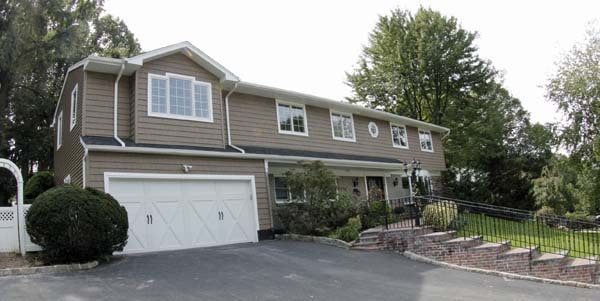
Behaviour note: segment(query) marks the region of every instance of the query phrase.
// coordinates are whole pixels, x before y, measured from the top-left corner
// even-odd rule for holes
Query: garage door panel
[[[152,202],[153,207],[152,220],[152,226],[151,228],[155,237],[151,240],[156,243],[153,247],[156,249],[170,249],[182,247],[186,246],[185,239],[185,222],[183,216],[182,202],[176,200],[171,201],[156,201]]]
[[[191,244],[194,246],[204,246],[217,245],[219,242],[219,231],[210,225],[217,225],[219,221],[218,212],[218,205],[215,199],[210,200],[192,200],[188,202],[191,208],[188,212],[189,228],[191,235]]]
[[[133,202],[121,203],[125,208],[127,212],[128,216],[129,224],[127,245],[125,249],[127,250],[136,251],[143,250],[148,248],[147,241],[146,228],[148,221],[144,204],[141,202],[137,202]]]
[[[109,178],[110,193],[126,208],[130,224],[129,237],[125,252],[142,252],[158,250],[177,249],[256,241],[255,204],[253,200],[250,180],[226,180],[212,179],[172,178],[162,179],[131,176],[134,178]],[[152,215],[152,220],[148,222],[147,215]]]

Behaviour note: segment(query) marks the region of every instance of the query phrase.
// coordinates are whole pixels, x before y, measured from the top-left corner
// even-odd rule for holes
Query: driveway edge
[[[535,281],[536,282],[554,284],[583,288],[600,289],[600,285],[573,281],[568,281],[549,279],[504,272],[467,267],[439,261],[408,251],[404,251],[402,255],[412,260],[452,269],[478,273],[497,276],[510,279]]]
[[[309,242],[314,242],[320,244],[332,246],[348,250],[351,248],[351,244],[341,240],[327,237],[314,236],[294,234],[276,234],[274,239],[281,240],[289,240]]]
[[[56,273],[76,271],[92,269],[99,265],[99,261],[90,261],[92,262],[84,263],[69,264],[48,266],[30,267],[14,268],[0,269],[0,277],[7,276],[16,276],[38,274]]]

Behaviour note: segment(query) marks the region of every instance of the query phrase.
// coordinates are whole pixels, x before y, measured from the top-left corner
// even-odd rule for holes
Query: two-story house
[[[238,77],[188,42],[183,42],[125,59],[118,59],[90,56],[69,68],[54,116],[56,182],[98,188],[111,194],[128,210],[130,230],[126,253],[208,246],[257,241],[271,236],[273,225],[272,208],[293,198],[281,176],[290,168],[297,167],[299,161],[321,160],[336,174],[339,188],[359,199],[366,199],[370,191],[379,188],[388,200],[408,195],[404,162],[415,159],[421,162],[421,178],[431,190],[439,189],[440,172],[445,169],[442,139],[449,129],[409,118],[328,99],[241,81]]]

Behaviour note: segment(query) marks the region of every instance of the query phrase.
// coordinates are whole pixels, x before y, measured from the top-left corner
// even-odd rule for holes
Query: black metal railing
[[[536,247],[543,253],[566,254],[571,257],[586,258],[600,257],[600,224],[593,221],[566,218],[554,215],[536,215],[535,212],[436,196],[417,196],[385,201],[385,212],[382,216],[382,224],[387,229],[401,228],[430,227],[437,231],[456,231],[460,237],[481,236],[484,242],[499,242],[510,241],[512,247],[519,247],[532,249]]]

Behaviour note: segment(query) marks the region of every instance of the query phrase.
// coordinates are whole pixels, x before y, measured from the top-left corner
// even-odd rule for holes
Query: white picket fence
[[[19,252],[19,228],[17,210],[17,206],[13,206],[11,207],[0,207],[0,252]],[[26,230],[22,229],[25,236],[25,251],[38,251],[42,249],[39,246],[32,243]],[[26,214],[31,205],[24,205],[24,213]]]

